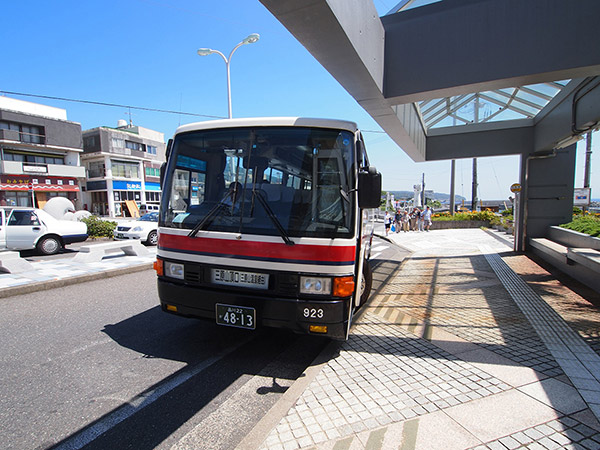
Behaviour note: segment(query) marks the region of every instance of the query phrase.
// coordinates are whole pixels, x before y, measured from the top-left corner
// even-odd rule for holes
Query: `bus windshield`
[[[355,177],[353,173],[355,161],[354,136],[352,132],[343,130],[303,127],[246,127],[194,131],[176,136],[163,183],[163,203],[160,220],[160,226],[190,229],[189,235],[194,236],[201,231],[217,231],[280,236],[291,245],[290,237],[353,237],[355,223],[353,219]]]

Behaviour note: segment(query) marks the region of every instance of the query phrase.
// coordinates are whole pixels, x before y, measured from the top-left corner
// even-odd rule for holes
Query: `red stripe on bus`
[[[172,235],[161,233],[159,239],[159,248],[166,250],[171,250],[217,254],[231,256],[240,256],[262,258],[273,258],[299,261],[304,260],[308,261],[341,262],[354,261],[356,248],[352,246],[335,246],[300,244],[290,246],[283,243],[276,243],[207,238]]]

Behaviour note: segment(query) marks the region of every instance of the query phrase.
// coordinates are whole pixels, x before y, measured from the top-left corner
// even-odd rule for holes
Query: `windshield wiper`
[[[265,199],[262,197],[258,191],[253,191],[253,198],[256,197],[266,211],[268,216],[271,220],[279,232],[286,245],[294,245],[296,244],[292,241],[280,222],[275,215]]]
[[[204,226],[204,225],[216,215],[222,207],[227,206],[225,202],[230,195],[228,191],[223,198],[211,209],[197,225],[195,225],[193,229],[188,233],[188,237],[194,237]]]

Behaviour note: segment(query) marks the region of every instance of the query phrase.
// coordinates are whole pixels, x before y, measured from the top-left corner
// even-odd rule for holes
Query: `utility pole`
[[[592,132],[590,131],[586,136],[586,152],[584,174],[584,183],[583,188],[590,188],[591,165],[592,145]],[[584,207],[583,210],[586,211],[588,207]],[[591,192],[590,197],[591,199]]]
[[[478,185],[477,176],[477,158],[473,158],[473,171],[472,192],[471,210],[476,211],[478,201],[477,194]]]
[[[451,160],[451,170],[450,191],[450,202],[449,206],[450,210],[450,214],[453,215],[455,214],[455,164],[456,160]]]
[[[592,132],[588,132],[586,136],[586,156],[585,160],[584,183],[584,188],[589,188],[590,186],[591,165],[592,145]]]
[[[478,184],[477,177],[477,158],[473,158],[473,172],[472,189],[472,193],[471,210],[476,211],[478,202],[477,193]],[[479,94],[476,94],[475,100],[474,117],[474,122],[479,124],[479,108],[480,110]]]
[[[422,177],[422,189],[421,193],[422,199],[421,204],[422,202],[422,208],[425,208],[425,175],[423,172]]]

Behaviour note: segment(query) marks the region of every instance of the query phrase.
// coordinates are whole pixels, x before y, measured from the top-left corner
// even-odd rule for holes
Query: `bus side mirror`
[[[375,167],[370,167],[365,171],[358,172],[358,197],[359,207],[362,209],[379,208],[381,201],[381,197],[382,181],[381,174],[377,171]]]
[[[160,183],[161,191],[163,188],[163,182],[166,169],[166,162],[164,162],[161,164],[160,171]]]

